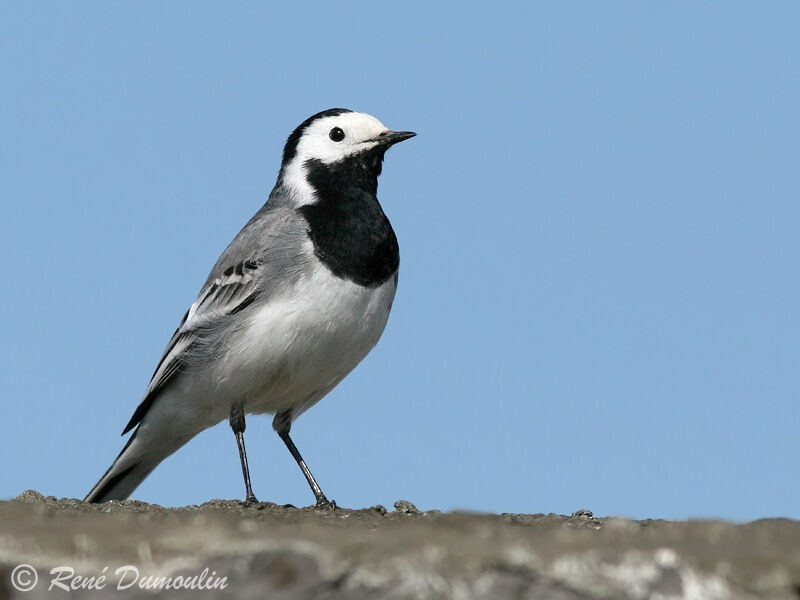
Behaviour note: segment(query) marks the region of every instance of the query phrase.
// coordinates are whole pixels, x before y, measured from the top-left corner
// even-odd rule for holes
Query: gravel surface
[[[55,499],[29,490],[12,501],[0,502],[0,598],[137,598],[174,597],[295,599],[516,598],[571,600],[602,598],[800,599],[800,522],[787,519],[767,519],[741,524],[712,520],[676,521],[599,518],[586,509],[568,516],[551,514],[482,514],[459,512],[420,511],[408,500],[399,500],[392,508],[339,509],[327,511],[263,503],[247,507],[236,501],[214,500],[198,506],[170,508],[134,501],[88,505],[73,499]],[[15,568],[22,563],[36,570],[39,580],[30,592],[16,589],[30,584],[33,576]],[[60,586],[77,587],[67,593]]]

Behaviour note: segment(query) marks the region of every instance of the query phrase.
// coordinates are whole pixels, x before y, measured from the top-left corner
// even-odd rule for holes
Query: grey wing
[[[143,399],[125,428],[123,434],[128,432],[140,422],[161,390],[175,375],[187,366],[190,354],[195,347],[202,342],[204,332],[211,330],[222,320],[243,310],[255,300],[258,294],[255,275],[260,264],[254,259],[247,259],[227,268],[220,277],[205,285],[197,299],[187,312],[171,339],[154,373]]]
[[[123,435],[138,425],[166,385],[189,365],[201,346],[208,343],[209,334],[229,323],[232,317],[252,304],[259,296],[273,291],[276,286],[297,274],[308,261],[304,260],[302,239],[306,234],[305,224],[293,210],[279,209],[268,211],[265,207],[255,215],[221,256],[195,301],[187,312],[170,340],[149,384],[144,397],[123,431]]]

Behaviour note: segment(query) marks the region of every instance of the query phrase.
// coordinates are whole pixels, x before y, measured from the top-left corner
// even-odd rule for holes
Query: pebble
[[[399,500],[394,503],[395,512],[410,514],[418,514],[419,512],[416,506],[412,503],[408,501],[404,500]]]

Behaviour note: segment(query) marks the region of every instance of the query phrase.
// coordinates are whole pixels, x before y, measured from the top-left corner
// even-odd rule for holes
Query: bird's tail
[[[112,500],[126,500],[145,478],[166,458],[177,450],[208,425],[183,422],[178,418],[171,418],[167,415],[151,415],[156,418],[144,418],[113,463],[85,498],[85,502],[97,503]]]
[[[129,440],[116,459],[85,498],[85,502],[97,503],[112,500],[123,500],[128,498],[138,486],[167,455],[160,457],[143,455],[141,451],[141,445],[137,439],[136,431]]]

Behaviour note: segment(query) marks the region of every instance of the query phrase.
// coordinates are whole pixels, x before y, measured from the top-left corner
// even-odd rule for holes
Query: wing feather
[[[254,301],[258,294],[256,283],[257,271],[260,265],[256,259],[248,259],[226,268],[221,275],[204,286],[195,302],[186,313],[171,339],[152,377],[144,398],[137,408],[124,430],[123,435],[135,427],[142,419],[159,393],[173,377],[188,365],[190,353],[203,343],[203,333],[212,329],[225,319],[242,311]]]

